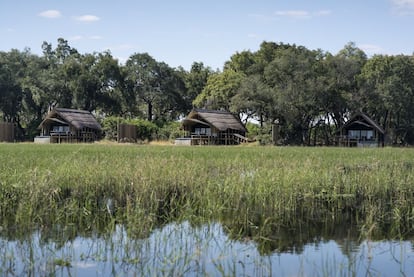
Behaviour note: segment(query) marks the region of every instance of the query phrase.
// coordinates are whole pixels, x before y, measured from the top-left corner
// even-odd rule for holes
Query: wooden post
[[[117,143],[121,142],[120,141],[119,135],[120,129],[120,125],[119,120],[118,118],[117,127]]]
[[[276,124],[272,124],[272,140],[273,144],[276,144],[279,138],[279,129],[277,125]]]

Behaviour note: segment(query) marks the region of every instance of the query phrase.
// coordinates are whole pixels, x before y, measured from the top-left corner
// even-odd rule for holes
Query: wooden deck
[[[242,143],[246,143],[248,142],[248,138],[236,133],[230,133],[228,134],[223,134],[215,136],[211,135],[190,134],[192,135],[190,137],[191,141],[191,145],[237,145]]]
[[[67,143],[88,142],[92,142],[96,140],[96,135],[94,132],[82,131],[83,132],[79,132],[79,134],[74,134],[70,132],[50,132],[50,143]]]
[[[338,138],[338,146],[349,147],[377,147],[382,146],[380,141],[376,140],[364,140],[360,139],[344,138],[340,137],[342,138]]]

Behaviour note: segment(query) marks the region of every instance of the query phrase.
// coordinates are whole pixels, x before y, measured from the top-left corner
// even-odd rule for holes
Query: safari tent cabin
[[[59,108],[55,108],[54,110],[50,111],[40,125],[41,132],[40,137],[37,137],[38,140],[49,138],[50,143],[73,142],[92,142],[99,139],[102,131],[101,126],[91,112],[82,110]]]
[[[247,142],[247,138],[245,137],[247,130],[240,120],[240,118],[236,115],[227,111],[208,110],[200,109],[193,109],[190,113],[182,122],[182,126],[185,134],[181,141],[186,141],[192,145],[236,145],[243,142]],[[180,138],[176,141],[180,142]],[[184,143],[176,143],[180,145]]]
[[[362,112],[358,112],[351,117],[339,130],[339,146],[358,147],[379,147],[384,146],[385,131],[373,120],[368,116]]]

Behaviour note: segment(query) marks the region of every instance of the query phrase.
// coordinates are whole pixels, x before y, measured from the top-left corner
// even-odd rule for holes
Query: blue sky
[[[28,46],[34,54],[41,54],[41,45],[44,40],[55,46],[59,37],[68,40],[70,45],[82,53],[100,52],[108,50],[121,62],[125,62],[131,54],[147,52],[158,61],[163,61],[173,67],[183,66],[186,70],[196,61],[220,70],[232,54],[245,50],[256,51],[264,40],[305,46],[310,49],[321,49],[336,54],[347,43],[352,41],[369,55],[378,54],[414,54],[414,0],[239,0],[210,0],[206,1],[188,0],[120,0],[116,1],[102,0],[0,0],[0,51],[9,51],[13,48],[21,50]]]

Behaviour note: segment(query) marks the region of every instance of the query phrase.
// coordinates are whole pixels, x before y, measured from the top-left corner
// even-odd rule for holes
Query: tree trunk
[[[260,129],[263,129],[263,121],[264,121],[263,117],[263,113],[260,113],[260,117],[259,121],[260,125]]]
[[[148,102],[147,105],[148,105],[148,109],[147,113],[148,111],[147,117],[148,121],[152,121],[153,115],[153,107],[152,102]]]

